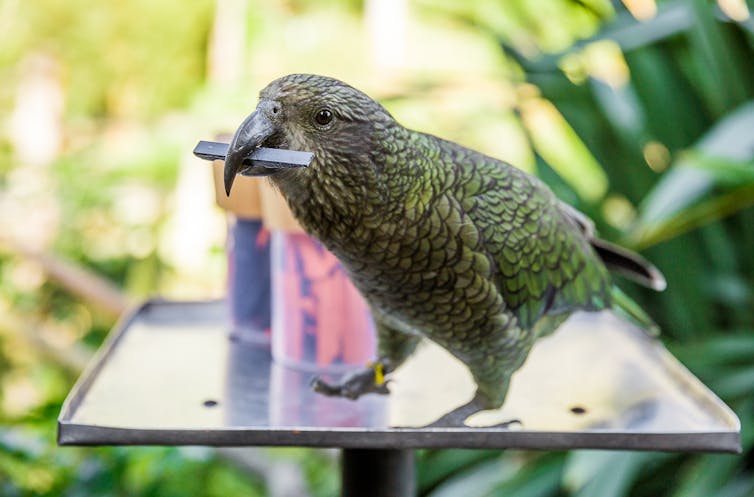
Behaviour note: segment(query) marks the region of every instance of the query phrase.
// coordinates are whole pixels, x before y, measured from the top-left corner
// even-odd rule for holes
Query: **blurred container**
[[[237,424],[278,424],[296,426],[314,423],[323,426],[384,426],[387,418],[386,399],[381,396],[368,396],[358,401],[355,411],[351,400],[324,396],[311,392],[310,384],[314,370],[329,382],[339,381],[341,373],[361,368],[376,358],[376,336],[369,309],[333,255],[300,228],[282,197],[268,182],[256,178],[236,177],[230,197],[225,195],[223,177],[224,161],[215,161],[213,165],[214,181],[217,204],[228,212],[228,309],[233,328],[231,337],[236,339],[230,349],[230,378],[244,378],[226,385],[228,402],[227,418]],[[267,402],[266,398],[249,395],[248,381],[268,381],[248,367],[270,353],[270,339],[273,362],[270,381],[269,410],[260,416],[260,403]]]
[[[241,176],[236,178],[230,198],[225,194],[223,179],[223,161],[215,161],[213,167],[216,203],[228,212],[228,296],[229,312],[235,336],[254,343],[269,343],[272,334],[272,354],[276,361],[299,369],[336,372],[362,367],[376,357],[376,337],[369,309],[335,258],[317,241],[303,232],[280,195],[268,182]]]
[[[213,167],[216,201],[219,206],[227,211],[228,229],[226,249],[228,265],[227,297],[228,307],[233,336],[249,342],[264,344],[270,344],[271,317],[270,236],[261,219],[261,206],[258,182],[251,178],[237,177],[231,196],[226,196],[223,184],[223,161],[214,161]]]
[[[243,339],[258,342],[269,343],[271,326],[271,300],[270,251],[270,232],[264,228],[261,220],[236,218],[229,220],[227,247],[228,273],[228,301],[233,333]]]
[[[279,363],[301,369],[336,372],[362,367],[376,357],[376,337],[369,309],[361,296],[352,284],[337,259],[316,240],[303,232],[291,215],[280,195],[267,185],[261,187],[265,222],[272,233],[272,356]]]

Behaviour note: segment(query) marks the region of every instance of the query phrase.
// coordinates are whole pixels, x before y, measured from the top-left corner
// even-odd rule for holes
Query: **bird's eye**
[[[315,114],[314,119],[317,124],[321,126],[324,126],[330,123],[333,119],[333,113],[328,109],[321,109]]]

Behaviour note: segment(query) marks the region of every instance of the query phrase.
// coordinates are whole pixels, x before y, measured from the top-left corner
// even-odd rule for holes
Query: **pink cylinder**
[[[335,257],[318,242],[306,234],[293,232],[273,231],[271,256],[272,274],[272,354],[274,359],[282,364],[306,370],[338,372],[360,367],[376,358],[376,340],[374,327],[368,307]]]

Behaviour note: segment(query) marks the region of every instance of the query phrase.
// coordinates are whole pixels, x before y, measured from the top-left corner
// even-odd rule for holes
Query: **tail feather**
[[[608,269],[624,276],[638,283],[658,291],[664,290],[667,286],[665,278],[656,267],[639,255],[629,250],[600,239],[596,237],[594,223],[584,214],[568,204],[560,201],[559,205],[562,213],[575,224],[589,242]]]
[[[658,291],[664,290],[667,285],[665,278],[662,274],[656,267],[639,255],[629,250],[596,238],[591,238],[590,243],[609,270],[622,275],[638,283]]]
[[[612,310],[621,317],[634,324],[642,329],[651,336],[658,336],[660,332],[660,328],[638,304],[616,286],[613,286],[611,294],[612,300]]]

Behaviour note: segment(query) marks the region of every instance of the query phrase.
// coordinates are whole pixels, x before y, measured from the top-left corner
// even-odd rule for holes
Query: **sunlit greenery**
[[[54,440],[59,406],[85,363],[110,329],[125,302],[158,293],[175,298],[212,298],[224,293],[224,217],[213,205],[209,171],[189,156],[196,139],[233,129],[255,104],[257,91],[272,78],[291,72],[316,72],[339,77],[377,96],[403,124],[467,144],[539,175],[564,199],[592,216],[604,236],[641,250],[666,273],[670,289],[659,295],[625,285],[662,327],[666,346],[739,413],[743,427],[743,456],[581,452],[420,451],[418,458],[420,494],[434,496],[605,496],[744,497],[754,494],[754,476],[750,461],[754,408],[754,27],[744,1],[473,0],[469,1],[241,0],[84,2],[80,0],[0,1],[0,359],[0,496],[183,496],[268,495],[270,488],[260,471],[246,471],[209,448],[58,448]],[[305,450],[269,452],[269,457],[297,464],[312,496],[337,493],[335,466],[329,455]],[[52,262],[83,267],[112,287],[113,295],[86,291],[88,283],[56,274]]]

